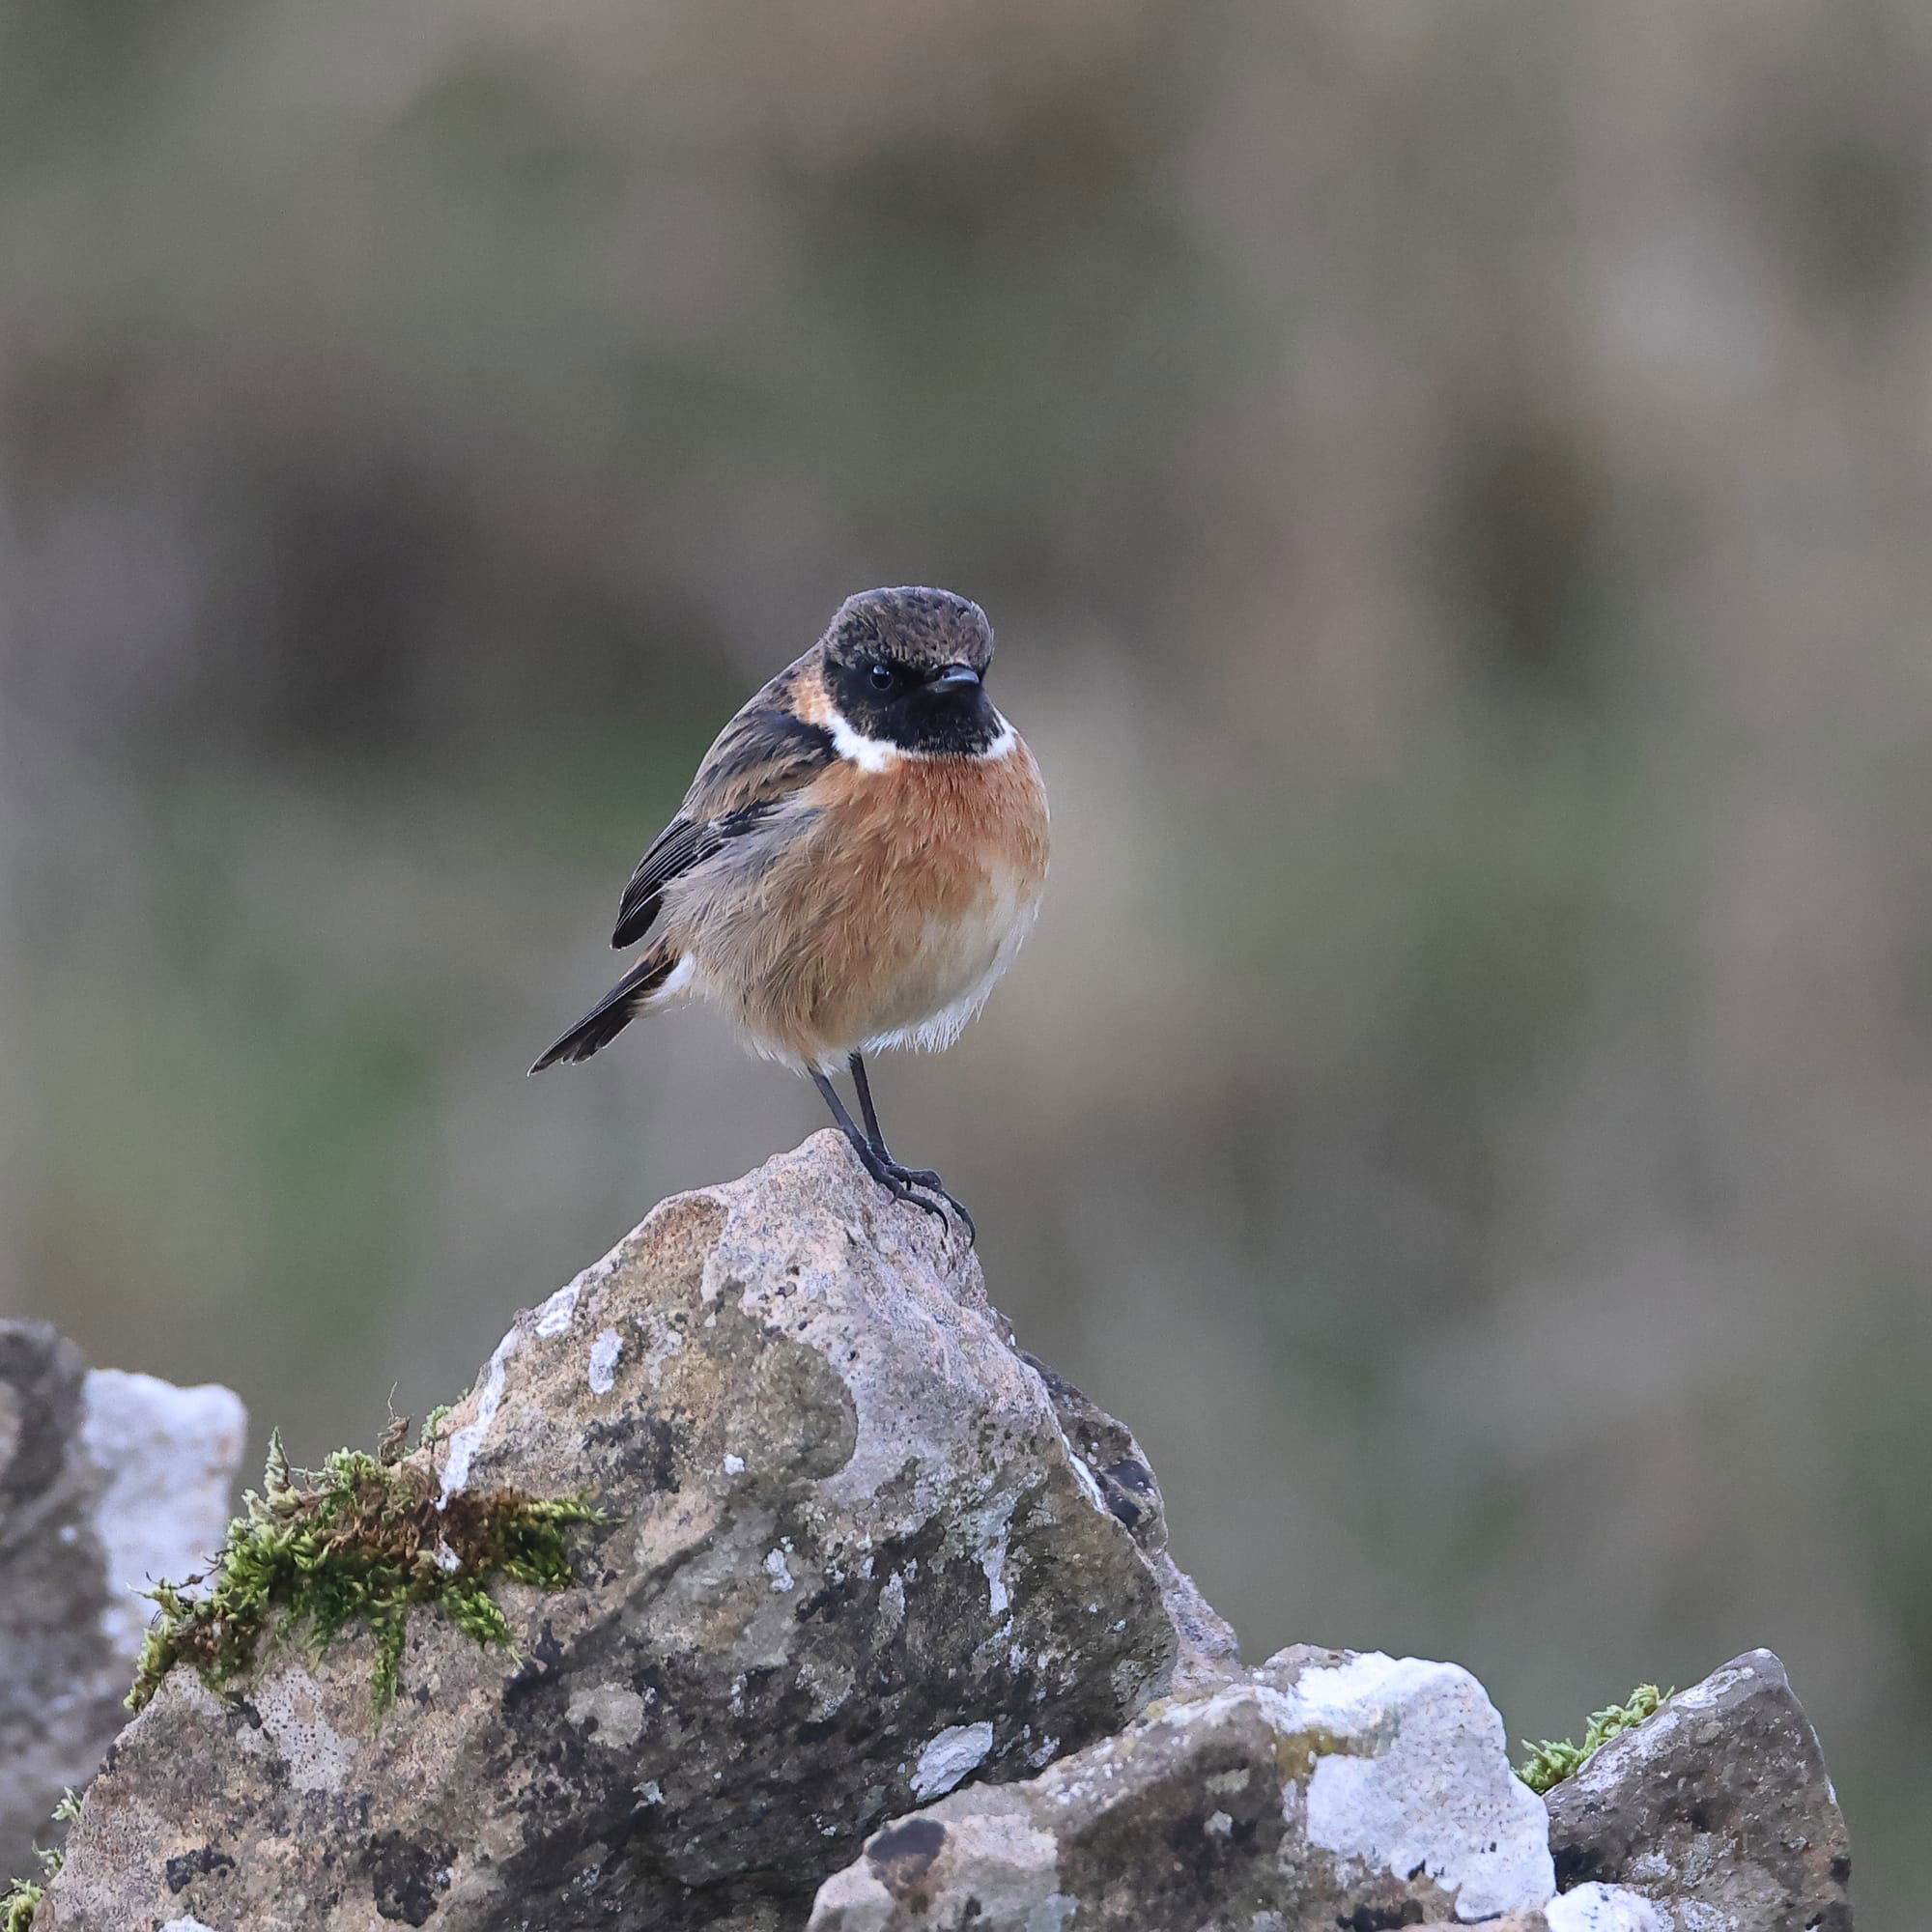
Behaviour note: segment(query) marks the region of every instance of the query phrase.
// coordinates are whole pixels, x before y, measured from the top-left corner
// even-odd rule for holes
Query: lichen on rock
[[[810,1932],[1031,1932],[1041,1923],[1136,1932],[1198,1926],[1397,1926],[1434,1918],[1474,1920],[1540,1910],[1554,1889],[1543,1805],[1509,1770],[1502,1722],[1472,1677],[1456,1665],[1292,1647],[1248,1675],[1227,1676],[1158,1703],[1121,1734],[1062,1759],[1021,1785],[965,1788],[879,1833],[859,1861],[820,1889]]]

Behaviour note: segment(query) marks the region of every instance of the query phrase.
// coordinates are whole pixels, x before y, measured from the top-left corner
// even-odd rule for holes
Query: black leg
[[[866,1132],[860,1132],[828,1077],[814,1067],[810,1075],[839,1126],[869,1174],[898,1199],[910,1199],[943,1218],[943,1211],[924,1198],[924,1193],[934,1194],[956,1215],[967,1231],[969,1241],[977,1241],[977,1232],[971,1215],[945,1187],[935,1171],[908,1169],[893,1159],[884,1142],[862,1057],[855,1051],[848,1062],[866,1123]]]
[[[835,1122],[845,1136],[867,1173],[897,1200],[909,1200],[944,1221],[944,1209],[919,1193],[910,1180],[901,1177],[888,1158],[881,1154],[854,1122],[828,1077],[815,1067],[810,1070],[813,1082],[832,1112]]]
[[[849,1058],[848,1065],[861,1105],[862,1113],[872,1148],[901,1178],[943,1198],[964,1223],[972,1238],[977,1238],[971,1215],[945,1187],[937,1171],[910,1169],[894,1160],[886,1144],[871,1095],[867,1072],[861,1053],[854,1051]]]
[[[848,1066],[855,1086],[867,1134],[873,1148],[883,1158],[891,1159],[878,1120],[872,1097],[867,1069],[861,1053],[855,1050],[849,1057]]]

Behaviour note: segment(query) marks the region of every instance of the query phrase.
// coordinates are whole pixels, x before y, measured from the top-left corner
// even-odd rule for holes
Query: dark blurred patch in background
[[[611,970],[603,941],[620,884],[722,717],[863,584],[935,581],[982,599],[1004,637],[997,687],[1048,767],[1059,838],[1048,914],[1020,969],[953,1056],[884,1071],[895,1135],[979,1209],[991,1285],[1028,1341],[1140,1430],[1168,1486],[1181,1556],[1258,1655],[1296,1637],[1458,1657],[1483,1674],[1518,1735],[1558,1733],[1641,1678],[1683,1684],[1753,1643],[1779,1649],[1827,1736],[1875,1923],[1900,1922],[1932,1798],[1932,11],[1905,0],[1734,0],[1705,8],[1109,0],[378,4],[14,0],[0,27],[0,1308],[54,1317],[98,1359],[230,1382],[308,1455],[458,1391],[509,1315],[595,1257],[663,1193],[732,1175],[818,1123],[815,1099],[695,1017],[660,1021],[589,1068],[526,1085],[521,1069]]]

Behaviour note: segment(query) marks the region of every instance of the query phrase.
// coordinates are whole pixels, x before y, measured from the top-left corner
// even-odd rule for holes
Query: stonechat
[[[940,1050],[953,1043],[1012,960],[1035,918],[1048,865],[1048,806],[1036,759],[984,688],[995,639],[979,605],[942,589],[878,588],[848,598],[818,643],[756,693],[718,735],[676,814],[641,859],[622,898],[612,945],[644,948],[633,967],[530,1070],[589,1059],[641,1012],[692,996],[722,1006],[752,1048],[810,1076],[864,1167],[891,1193],[943,1216],[930,1194],[974,1226],[933,1171],[904,1167],[888,1151],[873,1103],[864,1055],[892,1046]],[[865,1124],[855,1124],[831,1077],[848,1067]]]

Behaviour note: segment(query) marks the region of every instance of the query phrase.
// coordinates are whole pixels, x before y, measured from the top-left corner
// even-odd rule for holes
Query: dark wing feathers
[[[664,830],[640,861],[624,895],[611,943],[616,948],[641,940],[660,912],[665,887],[769,815],[781,801],[832,762],[836,754],[830,731],[805,722],[789,709],[789,675],[765,690],[731,721],[709,751],[676,818]]]
[[[618,949],[635,943],[647,931],[661,907],[663,889],[671,880],[719,849],[722,839],[707,823],[694,823],[680,815],[666,828],[639,862],[623,895],[611,943]]]
[[[529,1070],[532,1075],[559,1062],[578,1063],[589,1058],[616,1037],[669,977],[676,965],[676,956],[659,948],[641,957],[597,1005],[548,1049]]]
[[[825,726],[805,722],[792,707],[793,672],[787,675],[762,692],[726,724],[705,758],[684,803],[682,816],[710,818],[793,790],[836,759],[833,737]]]

